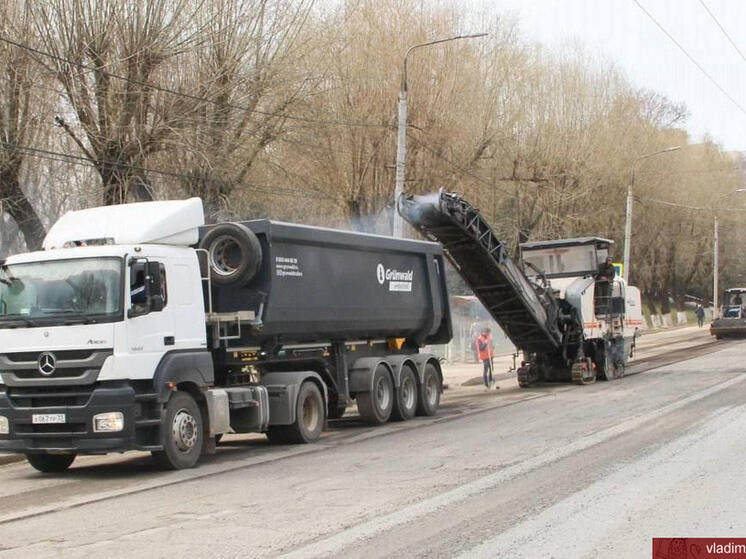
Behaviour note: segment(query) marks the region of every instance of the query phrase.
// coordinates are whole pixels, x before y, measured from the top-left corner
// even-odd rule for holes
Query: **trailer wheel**
[[[201,412],[193,397],[185,391],[177,391],[171,396],[166,405],[163,421],[161,425],[163,450],[152,452],[153,457],[162,468],[175,470],[194,467],[201,456],[203,442],[204,428]]]
[[[405,421],[414,417],[416,413],[418,396],[417,384],[415,374],[410,366],[406,365],[402,367],[399,390],[397,390],[392,411],[392,418],[398,421]]]
[[[387,367],[380,363],[374,372],[372,387],[371,391],[358,393],[357,398],[357,403],[361,418],[366,422],[372,424],[382,424],[389,420],[394,403],[394,388],[392,379]]]
[[[242,285],[250,281],[256,274],[261,266],[262,256],[261,246],[256,236],[250,229],[239,223],[222,223],[211,228],[200,241],[199,247],[208,251],[208,265],[212,282],[218,285]]]
[[[27,454],[26,458],[31,466],[40,472],[45,473],[61,473],[67,470],[76,458],[76,454]]]
[[[419,387],[417,407],[416,411],[418,416],[433,416],[437,411],[439,403],[441,391],[441,381],[438,371],[432,363],[428,363],[425,367],[423,381]]]

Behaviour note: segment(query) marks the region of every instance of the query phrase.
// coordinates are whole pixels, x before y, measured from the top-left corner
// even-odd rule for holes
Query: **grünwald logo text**
[[[389,283],[389,291],[411,292],[413,276],[413,270],[402,271],[394,269],[384,268],[384,264],[378,263],[376,270],[376,275],[378,283],[382,285],[388,281]]]

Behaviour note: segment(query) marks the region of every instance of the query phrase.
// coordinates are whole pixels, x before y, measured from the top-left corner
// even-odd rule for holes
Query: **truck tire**
[[[614,379],[614,366],[610,357],[608,349],[604,344],[599,348],[597,348],[596,357],[594,361],[596,365],[597,377],[599,379],[608,381]]]
[[[325,413],[326,407],[321,392],[315,383],[311,381],[306,381],[301,385],[296,402],[296,421],[288,427],[289,442],[302,444],[315,442],[319,440],[325,421]]]
[[[204,426],[200,409],[194,399],[187,391],[176,391],[167,402],[161,427],[161,437],[164,450],[152,452],[153,457],[162,468],[176,470],[194,467],[199,459],[202,451],[204,432]]]
[[[328,406],[327,417],[330,419],[337,419],[342,418],[346,410],[346,406]]]
[[[386,366],[379,364],[373,375],[372,389],[368,392],[362,392],[357,394],[357,402],[359,413],[364,422],[375,425],[385,423],[391,415],[394,402],[394,385],[390,374]]]
[[[415,373],[409,365],[404,365],[402,368],[399,387],[396,391],[392,413],[392,419],[399,421],[405,421],[411,419],[415,416],[418,402],[418,391]]]
[[[66,471],[76,458],[76,454],[27,454],[26,458],[31,466],[40,472],[45,473],[60,473]]]
[[[239,223],[223,223],[214,226],[208,231],[199,243],[200,248],[207,250],[209,271],[212,282],[218,285],[242,285],[248,283],[256,274],[261,266],[262,258],[262,250],[259,241],[254,233],[245,226]]]
[[[422,384],[419,387],[416,414],[422,416],[433,416],[437,411],[439,404],[441,389],[441,382],[439,373],[432,363],[428,363],[425,367]]]

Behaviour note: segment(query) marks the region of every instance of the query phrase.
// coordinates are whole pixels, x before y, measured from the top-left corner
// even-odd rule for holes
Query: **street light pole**
[[[718,247],[719,241],[718,222],[717,215],[714,215],[714,239],[713,248],[714,252],[713,257],[713,319],[717,317],[715,315],[717,312],[718,306],[718,267],[719,251]]]
[[[408,100],[407,79],[407,60],[410,53],[417,48],[457,40],[475,38],[487,36],[487,33],[477,33],[479,34],[461,35],[427,42],[414,45],[408,48],[404,57],[398,108],[398,124],[395,191],[394,196],[394,210],[393,233],[394,237],[402,237],[403,229],[403,219],[399,214],[397,210],[398,201],[404,190],[406,151],[406,135]]]
[[[633,200],[632,189],[634,185],[635,173],[635,168],[638,162],[645,159],[661,154],[681,150],[680,146],[675,146],[637,157],[633,162],[631,172],[631,179],[628,187],[626,208],[625,231],[624,257],[623,264],[623,279],[628,283],[629,275],[630,248],[631,242],[631,230],[632,210]]]

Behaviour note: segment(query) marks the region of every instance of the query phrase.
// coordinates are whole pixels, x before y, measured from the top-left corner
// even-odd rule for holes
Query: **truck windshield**
[[[113,320],[122,313],[122,259],[115,257],[101,258],[87,258],[14,264],[7,264],[0,267],[0,327],[22,324],[30,325],[41,324],[48,325],[58,323],[62,324],[76,321],[91,322]]]
[[[529,265],[526,270],[527,276],[535,275],[539,271],[548,277],[580,275],[594,273],[598,267],[599,258],[605,259],[606,251],[598,254],[593,244],[584,246],[556,247],[540,249],[523,250],[522,260]]]

